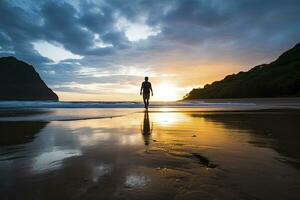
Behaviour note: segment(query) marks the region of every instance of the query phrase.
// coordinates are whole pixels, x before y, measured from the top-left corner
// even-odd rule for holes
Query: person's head
[[[145,81],[148,81],[149,78],[147,77],[145,77]]]

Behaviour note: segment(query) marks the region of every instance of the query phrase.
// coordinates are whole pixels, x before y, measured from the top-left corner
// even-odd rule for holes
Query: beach
[[[188,106],[169,105],[153,105],[147,112],[139,106],[114,106],[82,108],[76,107],[67,108],[55,106],[22,109],[14,107],[2,108],[0,112],[0,178],[0,191],[1,199],[118,199],[261,199],[300,199],[300,148],[298,144],[299,139],[300,121],[299,99],[282,104],[262,101],[254,103],[250,101],[243,101],[236,104],[214,104],[216,103]]]

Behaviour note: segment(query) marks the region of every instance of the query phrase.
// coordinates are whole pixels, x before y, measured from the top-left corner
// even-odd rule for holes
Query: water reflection
[[[153,125],[152,123],[150,127],[150,123],[148,110],[145,110],[144,114],[144,118],[142,127],[141,128],[141,132],[143,136],[144,143],[147,147],[150,144],[152,131],[153,127]]]
[[[49,152],[43,152],[39,155],[34,158],[33,160],[33,164],[32,171],[35,172],[40,173],[38,172],[43,172],[51,170],[59,169],[62,165],[62,161],[67,158],[73,157],[74,156],[78,156],[82,155],[81,151],[76,149],[61,149],[55,148]]]
[[[101,177],[108,174],[112,172],[113,167],[111,165],[102,163],[99,165],[97,165],[93,167],[92,171],[91,175],[92,173],[92,181],[94,182],[98,182]]]
[[[149,181],[150,183],[150,178],[143,175],[140,175],[133,174],[126,176],[125,186],[128,187],[133,188],[137,188],[144,187]]]
[[[298,143],[300,139],[300,135],[298,134],[300,129],[300,124],[298,123],[300,120],[300,113],[296,112],[279,112],[275,113],[269,112],[262,113],[248,112],[246,113],[231,113],[207,114],[192,114],[191,116],[198,118],[203,118],[209,122],[220,123],[224,126],[225,129],[229,129],[239,130],[240,133],[246,132],[247,133],[251,133],[248,142],[249,143],[258,147],[272,148],[285,157],[277,159],[291,164],[296,167],[300,169],[300,147]]]
[[[122,117],[95,120],[52,122],[44,128],[45,124],[37,122],[33,123],[25,122],[39,136],[22,146],[26,147],[22,158],[0,161],[0,196],[6,199],[96,199],[100,197],[104,199],[175,199],[208,199],[277,199],[299,199],[300,173],[298,170],[274,159],[280,155],[278,152],[285,152],[285,146],[293,147],[290,155],[298,155],[299,149],[296,145],[300,139],[296,133],[300,128],[298,123],[300,115],[296,116],[270,115],[239,115],[214,113],[209,115],[193,112],[147,112],[141,113],[136,113]],[[1,127],[9,128],[12,132],[17,129],[21,132],[27,128],[21,123],[15,124],[15,129],[8,123]],[[215,168],[208,168],[201,163],[201,156],[219,165]],[[207,192],[212,196],[206,197]],[[274,151],[278,147],[281,151]]]
[[[23,144],[33,141],[36,136],[48,123],[49,122],[0,122],[0,147],[3,146],[7,146]]]

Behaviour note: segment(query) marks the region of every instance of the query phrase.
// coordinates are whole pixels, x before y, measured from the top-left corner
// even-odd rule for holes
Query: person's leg
[[[147,104],[146,99],[147,98],[143,97],[144,105],[145,108],[147,108]]]
[[[149,93],[144,93],[143,95],[143,99],[146,110],[147,109],[149,104],[150,93],[148,94]]]
[[[146,104],[147,102],[146,108],[148,108],[149,104],[149,96],[146,100]]]

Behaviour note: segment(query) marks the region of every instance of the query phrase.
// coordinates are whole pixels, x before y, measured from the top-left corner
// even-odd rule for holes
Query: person
[[[145,81],[142,83],[140,91],[140,95],[143,95],[143,99],[145,108],[148,109],[150,96],[150,90],[152,94],[153,97],[153,92],[151,84],[148,80],[150,78],[146,77],[145,76]]]

